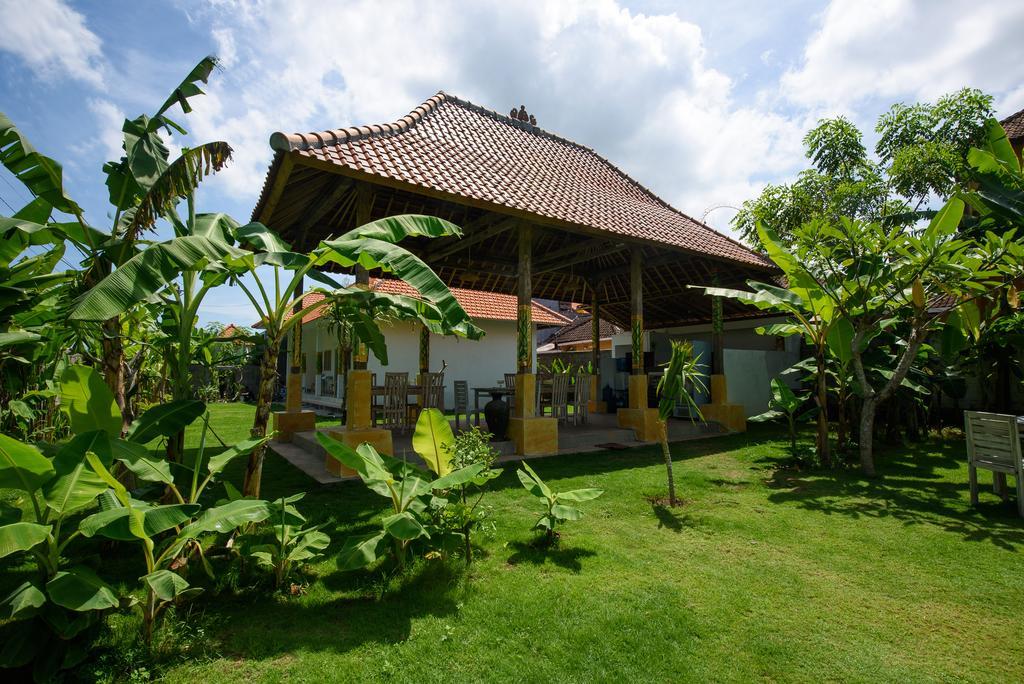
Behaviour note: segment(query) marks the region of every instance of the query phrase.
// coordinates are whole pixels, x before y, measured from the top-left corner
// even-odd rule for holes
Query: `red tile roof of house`
[[[470,317],[475,320],[496,320],[513,321],[517,320],[517,296],[459,288],[450,288],[453,295]],[[418,297],[417,291],[402,280],[375,278],[371,280],[371,289],[386,293]],[[569,319],[536,302],[533,302],[532,313],[533,322],[538,325],[563,326]],[[301,308],[305,308],[325,299],[325,295],[318,292],[311,292],[304,295]],[[324,316],[324,308],[320,307],[306,313],[303,318],[303,325]]]
[[[273,133],[269,144],[279,153],[295,152],[308,158],[414,186],[525,212],[602,232],[667,245],[754,266],[775,268],[768,259],[670,206],[591,149],[545,131],[532,124],[497,113],[440,91],[397,122],[304,134]],[[272,167],[253,216],[259,216],[267,199],[276,167]]]
[[[1012,143],[1019,143],[1024,141],[1024,109],[1013,114],[1000,122],[1006,132],[1007,136]]]
[[[591,325],[592,316],[586,315],[568,323],[562,327],[547,339],[547,343],[558,345],[582,342],[590,342],[592,334]],[[606,339],[624,331],[623,329],[602,318],[599,322],[599,333],[600,339]]]

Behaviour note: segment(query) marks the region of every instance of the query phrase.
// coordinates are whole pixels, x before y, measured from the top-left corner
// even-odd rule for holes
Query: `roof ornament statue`
[[[510,111],[509,117],[513,119],[521,122],[530,124],[532,126],[537,126],[537,121],[535,116],[528,114],[524,104],[520,106],[518,110],[514,107]]]

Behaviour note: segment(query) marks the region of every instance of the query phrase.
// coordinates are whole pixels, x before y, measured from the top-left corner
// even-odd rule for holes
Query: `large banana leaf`
[[[96,513],[82,520],[78,530],[86,537],[100,536],[120,541],[134,541],[140,539],[140,535],[132,530],[131,509],[121,506]],[[202,507],[198,504],[175,504],[151,506],[143,502],[132,500],[132,508],[141,513],[143,520],[143,530],[146,536],[152,536],[188,522]]]
[[[80,612],[115,608],[120,604],[112,589],[92,571],[83,567],[76,567],[66,571],[59,572],[46,584],[46,589],[53,603],[68,609]]]
[[[415,214],[404,214],[384,218],[369,222],[350,231],[341,236],[341,240],[363,239],[368,238],[385,241],[391,243],[396,243],[408,237],[428,237],[432,238],[447,237],[462,237],[462,231],[457,225],[440,218],[432,216]]]
[[[205,177],[220,170],[231,156],[232,150],[227,143],[218,141],[203,144],[195,148],[185,149],[177,159],[162,170],[142,196],[131,221],[125,229],[125,235],[134,236],[141,230],[153,228],[158,218],[174,208],[179,201],[193,193]]]
[[[145,301],[165,288],[184,271],[200,271],[208,264],[229,257],[242,256],[242,251],[229,245],[202,236],[184,236],[150,246],[123,264],[77,300],[71,312],[71,318],[75,320],[106,320],[127,311],[134,305]]]
[[[271,508],[269,503],[263,500],[241,499],[213,508],[208,509],[193,523],[184,527],[178,536],[179,539],[194,538],[201,534],[211,532],[228,532],[244,524],[266,520],[271,515]]]
[[[382,551],[386,546],[387,533],[383,531],[361,536],[350,537],[339,552],[337,562],[340,570],[353,570],[365,567],[376,561]]]
[[[412,443],[413,449],[437,476],[444,476],[451,472],[451,465],[452,459],[450,451],[455,440],[450,424],[442,412],[434,408],[427,408],[421,411],[416,423]]]
[[[206,56],[198,63],[174,90],[153,117],[153,121],[162,126],[167,125],[173,126],[179,133],[185,134],[184,130],[166,118],[165,114],[174,104],[178,104],[184,113],[190,113],[192,109],[188,99],[205,93],[196,85],[199,81],[206,83],[213,70],[219,64],[214,56]]]
[[[0,111],[0,162],[14,175],[20,180],[33,195],[44,199],[55,209],[64,213],[77,215],[81,213],[80,207],[64,192],[61,166],[54,160],[37,152],[14,124],[4,113]]]
[[[122,425],[122,415],[108,386],[101,375],[91,367],[75,364],[67,367],[60,379],[61,400],[60,407],[70,420],[72,431],[77,434],[103,429],[110,437],[119,437]]]
[[[220,473],[233,459],[250,454],[253,450],[270,440],[268,436],[263,438],[253,438],[241,441],[229,447],[217,455],[210,457],[207,463],[207,468],[211,476]]]
[[[18,489],[30,492],[34,492],[51,479],[55,473],[54,466],[36,447],[24,444],[8,436],[0,434],[0,489]]]
[[[107,490],[106,482],[88,467],[85,456],[89,451],[100,453],[105,450],[109,451],[109,439],[106,433],[100,429],[90,432],[77,435],[59,449],[53,461],[56,477],[44,486],[43,491],[47,506],[59,516],[69,514],[87,507],[103,492]],[[97,442],[108,442],[105,447]]]
[[[48,538],[52,527],[29,522],[17,522],[0,527],[0,559],[14,553],[27,551]]]
[[[152,588],[157,597],[163,601],[172,601],[184,592],[189,589],[189,583],[179,575],[166,569],[161,569],[147,575],[142,578],[150,588]]]
[[[205,404],[198,400],[176,400],[168,403],[155,405],[149,409],[133,422],[126,435],[126,439],[141,444],[146,444],[158,437],[169,437],[176,434],[196,420],[205,411]]]
[[[45,594],[31,581],[26,581],[15,589],[0,602],[0,620],[15,620],[28,618],[35,614],[46,602]]]

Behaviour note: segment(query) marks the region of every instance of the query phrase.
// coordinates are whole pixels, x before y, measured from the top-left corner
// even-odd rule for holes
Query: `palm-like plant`
[[[206,57],[190,72],[152,116],[142,115],[123,123],[123,157],[103,165],[110,203],[113,207],[113,221],[109,232],[100,231],[88,224],[79,205],[64,192],[61,165],[36,151],[12,122],[0,112],[0,160],[36,198],[10,219],[0,216],[0,228],[7,228],[12,220],[35,239],[47,234],[57,241],[71,243],[84,257],[84,268],[73,290],[66,291],[66,298],[95,285],[136,254],[140,233],[153,228],[158,218],[170,220],[177,234],[192,234],[196,228],[194,193],[203,178],[221,169],[232,152],[225,142],[212,142],[185,149],[173,162],[159,131],[163,129],[184,135],[188,132],[167,115],[175,104],[185,113],[191,112],[190,98],[203,94],[197,83],[206,81],[216,65],[214,57]],[[78,318],[101,322],[98,338],[105,380],[113,393],[124,418],[124,431],[130,425],[132,414],[125,387],[125,357],[118,313],[105,318]],[[187,397],[188,366],[177,363],[173,370],[177,398]],[[197,299],[195,281],[185,277],[180,290],[189,301]],[[182,220],[174,209],[182,199],[188,200],[188,217]],[[175,357],[179,361],[188,357],[187,349]],[[60,213],[74,218],[70,221],[59,219]],[[59,328],[55,333],[67,336],[67,331]],[[190,321],[181,320],[183,328]]]
[[[699,370],[700,354],[694,355],[692,343],[685,341],[672,341],[671,357],[657,386],[659,398],[659,417],[661,421],[661,446],[666,467],[670,506],[677,506],[672,458],[668,441],[668,420],[674,413],[676,405],[681,402],[687,406],[691,419],[703,420],[700,409],[690,392],[692,388],[702,393],[707,391],[703,380],[704,374]]]

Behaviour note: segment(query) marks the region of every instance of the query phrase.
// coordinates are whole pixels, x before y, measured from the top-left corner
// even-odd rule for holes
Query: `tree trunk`
[[[259,389],[257,395],[256,411],[250,437],[261,438],[266,436],[277,372],[277,360],[280,344],[280,340],[268,341],[261,361]],[[263,463],[266,445],[260,445],[250,454],[243,484],[243,495],[259,498]]]
[[[122,339],[120,333],[120,320],[117,316],[102,322],[102,371],[106,382],[122,415],[122,435],[126,432],[131,423],[132,418],[130,408],[126,402],[124,370],[124,355]]]
[[[876,399],[867,398],[862,401],[859,434],[859,450],[861,466],[865,475],[869,477],[875,477],[872,445],[873,441],[874,422],[877,406]]]
[[[849,424],[848,395],[846,380],[840,375],[840,380],[837,389],[837,450],[842,453],[845,453],[848,447]],[[845,371],[841,367],[839,371],[841,375]]]
[[[667,473],[669,500],[670,506],[675,507],[677,503],[676,500],[673,466],[669,445],[667,431],[667,421],[662,421],[662,435],[661,441],[662,451]]]
[[[831,467],[831,461],[828,430],[826,361],[823,346],[819,344],[816,350],[817,372],[817,391],[816,402],[819,408],[817,423],[817,453],[821,464],[825,467]]]

